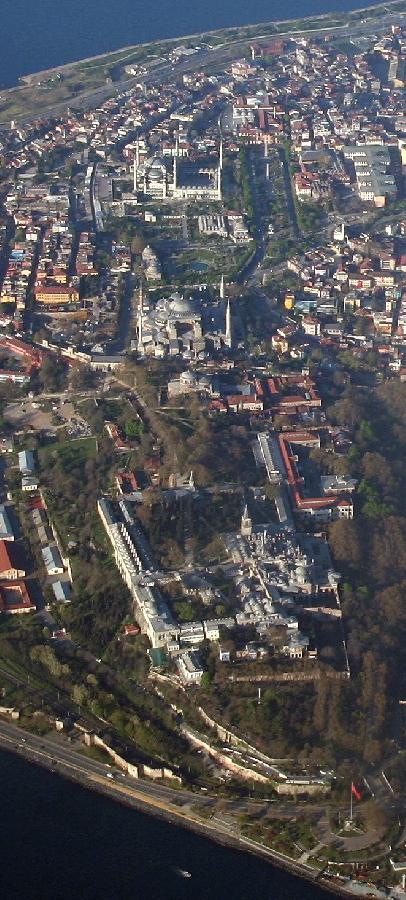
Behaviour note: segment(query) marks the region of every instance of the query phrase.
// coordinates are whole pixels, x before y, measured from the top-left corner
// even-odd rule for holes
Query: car
[[[107,777],[111,779],[113,779],[113,774],[111,773],[107,773]]]

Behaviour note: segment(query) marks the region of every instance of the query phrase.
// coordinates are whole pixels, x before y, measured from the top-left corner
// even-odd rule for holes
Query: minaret
[[[140,281],[139,298],[138,321],[138,350],[141,354],[144,351],[142,339],[143,335],[142,333],[143,329],[143,288],[142,281]]]
[[[221,188],[222,175],[223,165],[223,138],[221,124],[221,116],[218,120],[219,133],[220,137],[219,156],[219,163],[217,173],[217,199],[220,200],[222,199]]]
[[[224,299],[225,297],[225,292],[224,275],[222,274],[220,283],[219,292],[220,299]]]
[[[248,513],[247,504],[245,506],[241,521],[240,532],[243,537],[249,537],[252,533],[252,520]]]
[[[227,302],[226,313],[226,320],[225,339],[225,343],[228,348],[232,349],[232,326],[231,313],[230,298]]]
[[[220,142],[219,159],[219,163],[217,173],[217,199],[220,200],[222,199],[221,188],[222,175],[223,163],[223,140],[221,132],[220,135]]]
[[[136,152],[134,162],[133,177],[134,175],[134,193],[137,193],[138,187],[138,172],[140,160],[139,151],[139,139],[137,136],[136,145]]]
[[[177,188],[177,156],[175,156],[173,162],[173,188],[174,196]]]

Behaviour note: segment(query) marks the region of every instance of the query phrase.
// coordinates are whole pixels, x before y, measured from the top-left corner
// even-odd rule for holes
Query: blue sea
[[[0,752],[0,783],[2,842],[0,873],[0,895],[3,900],[229,900],[327,900],[331,895],[305,881],[301,881],[253,856],[222,847],[195,834],[112,802],[5,752]],[[181,869],[191,872],[191,878],[181,877]]]
[[[275,0],[253,0],[243,3],[232,0],[144,0],[49,0],[0,0],[0,87],[13,85],[21,75],[136,43],[194,33],[229,26],[353,9],[367,5],[366,0]]]

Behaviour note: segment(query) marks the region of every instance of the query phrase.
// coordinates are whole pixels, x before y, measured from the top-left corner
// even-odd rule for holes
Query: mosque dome
[[[195,312],[194,306],[192,302],[182,297],[179,293],[175,293],[170,297],[169,304],[169,308],[170,314],[185,317],[189,316],[193,316]]]
[[[165,165],[164,160],[159,157],[155,157],[151,163],[149,169],[149,177],[154,180],[158,180],[162,177],[162,173],[165,169]]]
[[[180,381],[184,384],[194,384],[196,381],[196,377],[192,372],[188,371],[185,371],[181,373],[180,377]]]

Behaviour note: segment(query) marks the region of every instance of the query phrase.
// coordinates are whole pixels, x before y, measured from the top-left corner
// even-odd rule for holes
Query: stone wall
[[[183,726],[182,731],[186,738],[195,746],[206,751],[210,757],[216,760],[221,765],[237,776],[250,781],[257,781],[266,784],[270,784],[269,778],[245,766],[241,766],[225,754],[213,747],[207,742],[189,729]]]
[[[285,795],[296,796],[306,794],[316,795],[320,794],[324,795],[330,793],[331,788],[329,784],[325,783],[310,782],[304,783],[299,783],[292,780],[288,780],[285,782],[278,783],[275,787],[276,792],[280,795]]]
[[[6,707],[0,706],[0,715],[4,715],[13,720],[18,720],[20,716],[20,712],[13,707],[7,708],[9,707]]]
[[[137,779],[143,777],[158,780],[163,778],[174,781],[181,784],[182,780],[180,776],[176,774],[168,767],[157,768],[141,764],[137,766],[128,762],[115,751],[101,738],[95,734],[86,732],[84,736],[85,743],[89,746],[95,746],[101,748],[113,761],[117,767],[128,774],[132,777]]]
[[[292,760],[287,758],[272,758],[262,752],[242,738],[236,735],[224,726],[218,723],[207,714],[202,707],[198,707],[198,711],[206,725],[213,729],[221,740],[235,747],[244,749],[253,753],[269,765],[280,764],[292,762]]]

